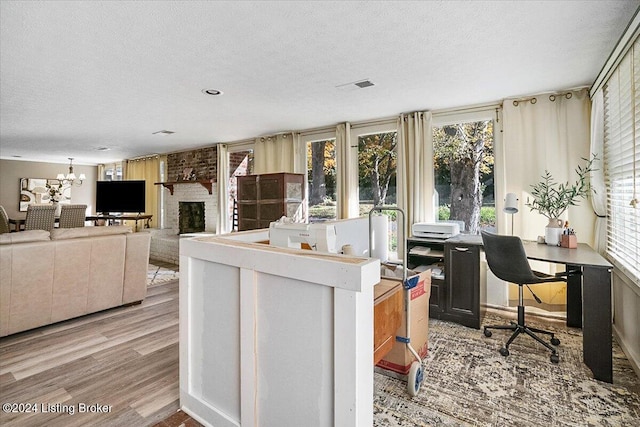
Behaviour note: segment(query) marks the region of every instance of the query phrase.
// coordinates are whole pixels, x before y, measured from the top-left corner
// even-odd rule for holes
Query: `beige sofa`
[[[50,232],[38,230],[0,234],[0,337],[102,310],[143,300],[146,296],[146,277],[148,267],[150,232],[132,233],[130,228],[125,226],[87,227],[67,229],[55,229]]]

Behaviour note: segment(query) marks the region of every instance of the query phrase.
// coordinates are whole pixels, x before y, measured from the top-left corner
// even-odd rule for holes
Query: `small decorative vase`
[[[549,224],[545,227],[545,244],[553,246],[559,246],[563,230],[562,226],[564,222],[560,219],[556,218],[549,219]]]

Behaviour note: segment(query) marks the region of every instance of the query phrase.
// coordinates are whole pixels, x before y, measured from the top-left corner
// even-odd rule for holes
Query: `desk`
[[[584,363],[592,370],[595,379],[612,383],[612,330],[611,289],[611,271],[613,266],[587,244],[580,243],[576,249],[571,249],[532,242],[522,242],[528,259],[561,264],[565,264],[567,272],[571,272],[567,278],[567,326],[583,328],[583,353]],[[482,245],[481,236],[459,235],[447,240],[453,243]]]
[[[587,244],[581,243],[575,250],[531,242],[525,242],[524,247],[528,258],[536,260],[562,264],[566,265],[566,271],[570,273],[567,278],[567,326],[582,327],[583,331],[583,356],[585,364],[593,371],[594,378],[611,383],[612,379],[612,345],[611,272],[613,266]]]

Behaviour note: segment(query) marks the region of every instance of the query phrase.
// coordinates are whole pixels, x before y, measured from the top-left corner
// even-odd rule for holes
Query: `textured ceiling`
[[[439,109],[497,101],[502,98],[591,85],[638,7],[640,1],[575,1],[277,2],[255,1],[234,2],[136,1],[36,2],[2,0],[0,14],[0,157],[66,162],[67,156],[88,164],[239,140],[287,130],[298,130],[396,115],[402,112]],[[336,86],[369,78],[376,86],[355,90],[338,90]],[[201,93],[206,87],[222,90],[225,94],[214,98]],[[168,137],[151,134],[164,129],[176,132]]]

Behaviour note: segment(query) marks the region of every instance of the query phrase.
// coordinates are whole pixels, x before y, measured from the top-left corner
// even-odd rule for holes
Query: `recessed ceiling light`
[[[222,95],[223,93],[222,91],[214,89],[203,89],[202,92],[203,93],[207,95],[218,96],[218,95]]]
[[[154,132],[151,134],[158,135],[170,135],[176,133],[173,131],[165,130],[162,130]]]
[[[12,157],[16,158],[20,158],[24,156],[18,155],[12,155]]]
[[[94,149],[97,151],[109,151],[112,149],[108,147],[98,147]]]

